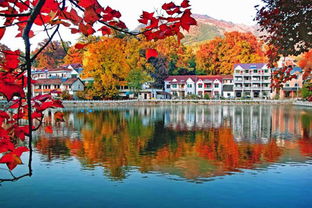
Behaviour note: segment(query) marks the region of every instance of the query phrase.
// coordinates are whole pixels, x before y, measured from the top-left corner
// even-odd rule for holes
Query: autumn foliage
[[[256,37],[250,33],[230,32],[229,33],[225,33],[224,38],[218,37],[210,41],[199,46],[199,49],[197,50],[196,57],[197,68],[203,72],[207,74],[232,74],[234,64],[241,63],[257,63],[265,61],[264,54],[262,50],[262,43],[258,41]]]
[[[16,29],[18,33],[15,38],[23,38],[25,45],[25,50],[23,56],[20,50],[13,51],[9,50],[5,50],[1,51],[4,61],[1,61],[0,82],[0,93],[6,97],[7,101],[11,101],[5,111],[0,111],[0,148],[2,155],[0,159],[0,163],[6,163],[9,169],[11,170],[21,163],[20,157],[22,153],[31,149],[32,131],[40,127],[43,119],[44,111],[49,108],[56,108],[63,107],[60,101],[54,100],[50,94],[32,97],[31,81],[31,67],[34,62],[44,54],[56,34],[60,35],[59,30],[60,26],[67,28],[73,33],[81,33],[86,36],[92,35],[99,30],[104,35],[110,34],[113,31],[118,31],[122,33],[135,36],[139,34],[132,33],[127,30],[126,26],[120,19],[121,15],[119,11],[115,10],[108,6],[102,7],[97,0],[29,0],[25,1],[19,0],[8,0],[4,1],[0,1],[0,14],[3,26],[0,26],[0,39],[7,34],[7,28],[12,27]],[[180,31],[182,29],[188,30],[191,25],[195,25],[196,21],[191,16],[190,6],[188,0],[183,0],[180,6],[172,3],[162,5],[162,9],[167,13],[163,16],[157,16],[153,13],[143,12],[139,21],[147,26],[140,33],[149,40],[163,39],[169,36],[176,35],[179,39],[183,37]],[[36,35],[33,28],[34,25],[40,28],[47,36],[48,40],[41,45],[34,53],[31,53],[31,48],[30,39]],[[25,136],[29,136],[29,149],[23,146],[19,146],[20,142],[25,140]],[[98,30],[94,25],[99,22],[101,26]],[[87,44],[75,47],[82,50]],[[20,120],[24,120],[28,125],[21,125]],[[51,132],[51,128],[47,128],[47,132]],[[12,113],[6,113],[11,108]]]

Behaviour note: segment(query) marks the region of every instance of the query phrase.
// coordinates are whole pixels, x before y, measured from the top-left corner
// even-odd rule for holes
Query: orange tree
[[[229,32],[230,33],[225,33],[223,38],[218,37],[206,43],[200,45],[198,50],[196,54],[196,65],[199,70],[205,73],[210,74],[229,74],[233,73],[233,65],[237,63],[255,63],[264,61],[264,54],[262,51],[262,45],[253,34],[249,33]]]
[[[139,22],[145,25],[144,29],[138,33],[129,32],[125,24],[120,19],[121,15],[119,11],[115,10],[108,6],[104,7],[99,4],[97,0],[0,0],[0,15],[1,19],[0,34],[0,40],[4,36],[8,27],[16,28],[18,32],[17,38],[22,38],[24,42],[24,52],[7,50],[2,51],[5,60],[1,63],[0,80],[0,93],[9,101],[6,109],[0,111],[0,152],[2,155],[0,163],[6,163],[10,171],[18,165],[22,163],[20,157],[23,152],[30,150],[29,171],[28,175],[32,175],[31,164],[32,140],[32,131],[40,127],[43,117],[44,111],[49,108],[54,108],[63,107],[62,103],[58,100],[54,100],[50,94],[33,97],[32,91],[31,67],[37,58],[53,39],[57,35],[61,36],[58,28],[62,27],[68,28],[71,33],[81,33],[86,36],[94,34],[98,30],[104,35],[117,31],[126,35],[135,36],[141,34],[145,36],[147,40],[152,40],[163,39],[169,36],[177,36],[179,39],[183,37],[181,30],[189,30],[190,26],[196,24],[196,20],[191,17],[190,5],[188,0],[183,0],[181,4],[177,5],[172,2],[163,4],[162,8],[164,15],[158,16],[153,12],[149,13],[144,11],[140,17]],[[36,52],[32,54],[30,40],[35,35],[33,31],[35,26],[40,28],[47,35],[47,40]],[[28,137],[28,148],[20,143]],[[76,44],[76,48],[81,49],[87,44]],[[21,125],[21,120],[26,120],[28,125]],[[97,22],[100,27],[98,28],[94,27]],[[8,113],[9,108],[14,110]],[[13,180],[18,179],[14,176]]]

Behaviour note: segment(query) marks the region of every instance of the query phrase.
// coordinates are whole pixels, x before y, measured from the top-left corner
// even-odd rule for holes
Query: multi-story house
[[[222,96],[223,88],[223,81],[227,84],[231,85],[232,76],[226,75],[185,75],[181,76],[170,76],[164,81],[165,85],[165,92],[170,93],[174,97],[184,98],[189,95],[196,95],[200,97],[204,97],[206,96],[212,98],[218,98]],[[233,94],[229,95],[230,96]]]
[[[65,65],[55,68],[50,68],[36,69],[32,69],[32,79],[36,80],[39,79],[59,78],[78,78],[82,70],[82,66],[79,64],[68,64],[70,65]]]
[[[208,76],[210,75],[205,76],[201,75],[203,76],[197,76],[196,89],[196,95],[200,96],[201,97],[205,97],[205,95],[208,95],[211,99],[212,97],[219,98],[221,95],[222,97],[222,76]]]
[[[253,63],[249,64],[234,64],[234,91],[235,97],[241,98],[239,97],[262,98],[267,98],[271,97],[271,69],[267,67],[266,63]]]
[[[167,78],[166,78],[164,82],[165,86],[165,92],[170,93],[172,96],[177,97],[183,98],[188,95],[195,94],[196,94],[196,87],[197,77],[199,76],[193,75],[183,75],[179,76],[170,76]]]
[[[84,84],[80,78],[80,73],[82,72],[82,68],[81,64],[70,64],[68,65],[64,65],[56,68],[32,69],[32,79],[35,80],[33,90],[33,94],[36,95],[40,94],[49,93],[52,91],[56,91],[60,92],[67,91],[71,95],[75,95],[77,91],[84,91]]]
[[[69,94],[74,96],[78,91],[83,91],[84,89],[84,85],[82,81],[78,78],[68,78],[70,79],[62,78],[51,78],[49,79],[37,79],[33,85],[33,92],[34,96],[41,94],[49,93],[55,91],[59,92],[68,91]]]

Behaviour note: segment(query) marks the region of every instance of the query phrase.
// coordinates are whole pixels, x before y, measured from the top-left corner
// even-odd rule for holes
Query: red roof
[[[233,79],[233,76],[231,75],[178,75],[176,76],[170,76],[165,79],[165,81],[169,82],[180,83],[185,83],[187,79],[191,79],[195,82],[200,79],[203,80],[211,80],[213,81],[217,79],[220,81],[222,81],[224,79]],[[173,81],[174,79],[178,81]]]
[[[197,75],[179,75],[175,76],[170,76],[165,79],[165,81],[172,82],[173,82],[173,81],[174,79],[178,81],[174,81],[175,82],[186,82],[188,78],[189,80],[189,78],[192,79],[195,83],[197,80]]]
[[[41,79],[35,80],[35,85],[52,85],[50,84],[58,85],[62,84],[67,85],[72,85],[76,80],[77,82],[78,78],[60,79],[62,78],[51,78],[49,79]]]
[[[70,78],[68,79],[64,82],[62,83],[66,85],[71,85],[72,84],[78,80],[78,78]]]
[[[59,78],[55,78],[57,79],[41,79],[35,80],[35,83],[33,84],[38,85],[48,85],[55,84],[59,85],[62,84],[62,80]]]

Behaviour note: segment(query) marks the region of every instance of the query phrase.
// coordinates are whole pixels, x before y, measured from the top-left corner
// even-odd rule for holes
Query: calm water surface
[[[43,129],[37,132],[33,143],[34,149],[32,160],[33,175],[13,182],[0,182],[0,207],[156,207],[312,207],[312,109],[299,107],[277,106],[209,106],[181,105],[175,106],[141,107],[129,107],[94,109],[64,109],[66,123],[55,124],[53,114],[46,119],[46,123],[52,122],[55,131],[51,134],[46,133]],[[23,154],[24,164],[14,169],[13,174],[19,176],[28,172],[27,163],[29,155]],[[0,165],[0,180],[13,178],[4,165]]]

